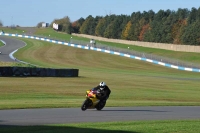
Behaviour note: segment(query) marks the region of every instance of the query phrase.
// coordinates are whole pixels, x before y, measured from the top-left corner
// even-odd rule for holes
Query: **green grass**
[[[0,67],[11,66],[12,67],[16,66],[14,67],[35,67],[35,66],[28,64],[21,63],[15,62],[1,62],[0,60]]]
[[[128,46],[130,50],[134,50],[140,52],[142,52],[155,55],[171,58],[183,61],[190,62],[195,64],[199,64],[200,62],[200,53],[184,52],[173,51],[160,49],[150,48],[142,47],[133,45],[129,45],[117,43],[108,42],[100,41],[96,40],[97,43],[99,43],[114,47],[122,48],[127,49]],[[34,30],[34,34],[41,36],[47,37],[58,40],[62,40],[67,42],[71,40],[70,39],[72,36],[74,40],[77,40],[89,42],[91,38],[87,38],[79,37],[64,33],[55,31],[51,28],[16,28],[17,29],[4,28],[4,31],[10,33],[15,33],[17,32],[23,34],[23,33],[28,34],[29,32]],[[33,29],[31,30],[29,29]]]
[[[62,45],[56,45],[52,43],[34,40],[19,38],[28,44],[27,46],[19,50],[14,54],[18,59],[38,65],[42,67],[61,68],[79,68],[79,78],[37,78],[31,77],[27,78],[3,77],[0,78],[0,109],[25,108],[39,108],[62,107],[80,107],[81,104],[85,97],[85,91],[97,85],[101,81],[106,81],[112,91],[110,98],[106,106],[116,107],[123,106],[164,106],[171,105],[175,106],[178,105],[182,106],[191,105],[200,105],[200,89],[199,91],[200,82],[199,73],[189,72],[168,68],[153,64],[115,55],[108,54],[100,52],[85,50]]]
[[[73,39],[77,40],[81,40],[89,42],[91,40],[87,38],[82,38],[75,36],[73,36],[73,35],[61,32],[58,32],[54,30],[51,28],[37,28],[37,30],[35,32],[36,35],[40,35],[41,36],[53,38],[53,39],[64,40],[67,42],[69,42],[71,37],[73,37]]]
[[[200,128],[199,123],[200,125],[200,120],[181,120],[183,121],[175,120],[167,120],[165,121],[140,121],[120,122],[110,122],[102,123],[104,122],[99,123],[95,123],[67,124],[52,125],[36,126],[3,126],[0,128],[0,132],[7,133],[58,133],[87,133],[136,133],[198,133],[200,132]]]
[[[3,42],[0,41],[0,47],[5,45],[3,43]]]
[[[39,65],[42,67],[65,68],[79,68],[79,78],[56,78],[48,77],[44,78],[24,77],[19,78],[15,77],[0,77],[0,109],[34,108],[79,107],[85,98],[85,91],[95,86],[101,81],[106,81],[112,91],[110,98],[108,101],[106,106],[113,106],[117,107],[124,106],[156,106],[179,105],[183,106],[190,105],[200,105],[200,81],[199,73],[189,72],[167,68],[149,63],[99,52],[84,50],[61,45],[57,45],[47,42],[18,38],[28,44],[27,46],[19,50],[14,56],[24,61]],[[143,121],[121,122],[90,123],[70,124],[49,125],[37,126],[1,126],[0,132],[7,133],[46,133],[61,132],[78,133],[76,132],[86,133],[93,132],[98,133],[102,132],[115,133],[184,133],[200,133],[199,120],[186,120],[178,121]],[[131,46],[131,48],[147,52],[164,55],[171,53],[173,58],[181,59],[184,55],[189,58],[183,60],[194,62],[200,62],[198,54],[168,51]],[[70,35],[57,33],[49,29],[38,29],[37,33],[54,36],[61,39],[67,36],[66,39],[69,39]],[[20,64],[0,62],[0,65],[5,66],[13,65],[22,66]],[[120,47],[125,47],[123,44],[114,44]],[[108,45],[115,45],[111,43],[108,43]]]
[[[200,62],[200,53],[184,52],[173,51],[160,49],[153,48],[149,48],[132,45],[130,45],[118,43],[107,42],[101,41],[96,40],[97,43],[104,44],[109,46],[116,47],[120,48],[127,49],[128,46],[130,50],[139,51],[137,52],[142,52],[155,55],[171,58],[175,59],[189,62],[199,64]],[[90,41],[90,38],[87,38],[79,37],[67,34],[58,32],[55,31],[50,28],[41,28],[36,30],[35,34],[40,35],[46,36],[50,35],[50,37],[57,39],[69,41],[71,36],[75,40],[82,40],[88,42]]]
[[[0,27],[0,32],[2,29],[5,33],[18,34],[24,34],[25,32],[25,31],[17,27],[16,28],[4,27]]]
[[[164,67],[145,62],[139,61],[124,57],[120,57],[116,55],[112,55],[104,53],[86,50],[69,47],[68,46],[58,45],[52,43],[28,39],[19,38],[28,44],[27,46],[19,50],[14,56],[21,60],[44,67],[59,68],[79,68],[79,78],[18,78],[8,77],[6,78],[0,77],[0,94],[1,98],[0,105],[0,109],[21,108],[37,108],[60,107],[79,107],[84,99],[85,91],[97,85],[101,81],[107,82],[111,89],[112,93],[107,106],[146,106],[183,105],[181,106],[190,105],[200,105],[199,77],[199,73],[187,72]],[[42,34],[47,34],[56,35],[62,39],[64,35],[70,37],[70,35],[58,33],[50,29],[37,29],[35,33]],[[6,63],[0,63],[2,66],[9,65]],[[11,65],[22,66],[20,63]],[[191,53],[185,53],[189,56]]]

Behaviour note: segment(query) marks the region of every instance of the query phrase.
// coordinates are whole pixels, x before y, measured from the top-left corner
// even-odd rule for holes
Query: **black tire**
[[[85,111],[88,107],[88,103],[87,98],[83,103],[81,107],[82,111]]]
[[[99,102],[97,106],[96,107],[97,110],[99,111],[103,109],[106,103],[107,102]]]

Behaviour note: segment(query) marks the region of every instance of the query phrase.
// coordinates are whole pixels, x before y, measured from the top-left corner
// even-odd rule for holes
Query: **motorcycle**
[[[83,103],[81,107],[82,111],[85,111],[87,109],[94,109],[96,108],[98,110],[102,110],[104,107],[106,103],[106,101],[100,101],[97,97],[101,95],[101,94],[97,89],[96,91],[93,87],[93,89],[86,91],[86,99]]]

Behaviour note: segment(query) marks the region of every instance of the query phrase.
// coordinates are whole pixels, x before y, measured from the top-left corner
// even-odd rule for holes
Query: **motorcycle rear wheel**
[[[107,102],[100,102],[96,107],[97,110],[99,111],[103,109],[106,103]]]

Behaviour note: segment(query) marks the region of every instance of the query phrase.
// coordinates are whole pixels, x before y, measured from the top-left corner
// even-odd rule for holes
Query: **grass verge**
[[[80,49],[62,45],[56,45],[48,42],[19,38],[21,40],[27,43],[27,46],[19,50],[14,56],[26,62],[39,65],[42,67],[57,68],[79,68],[79,78],[55,78],[49,77],[45,78],[23,77],[19,78],[13,77],[0,77],[0,109],[25,108],[42,108],[65,107],[80,107],[81,104],[85,97],[85,91],[97,85],[101,81],[106,81],[112,91],[110,98],[108,101],[107,106],[117,107],[122,106],[161,106],[174,105],[172,106],[200,105],[200,89],[199,91],[200,82],[199,73],[189,72],[167,68],[152,64],[127,58],[94,51]]]
[[[140,121],[120,122],[116,122],[96,123],[66,124],[53,125],[33,126],[1,126],[0,131],[0,132],[7,133],[56,133],[80,133],[78,132],[85,133],[135,133],[198,133],[200,132],[200,128],[199,123],[200,125],[200,120],[167,120],[165,121]]]
[[[0,41],[0,47],[5,45],[3,43],[3,42]]]

